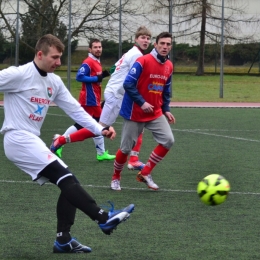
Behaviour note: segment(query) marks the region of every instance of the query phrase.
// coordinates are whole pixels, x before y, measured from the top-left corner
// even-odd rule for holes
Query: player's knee
[[[42,176],[48,179],[52,183],[59,186],[59,183],[63,180],[68,177],[71,177],[74,181],[75,182],[79,183],[75,176],[74,176],[68,168],[66,168],[63,166],[56,160],[57,161],[54,161],[45,167],[38,175],[39,177]]]
[[[173,145],[175,141],[174,138],[174,136],[172,135],[170,136],[166,139],[167,141],[163,144],[162,144],[165,148],[170,149]]]
[[[121,152],[124,154],[125,154],[129,155],[132,149],[130,148],[123,147],[125,148],[120,148]]]
[[[60,181],[57,186],[59,187],[61,191],[65,191],[69,189],[72,185],[79,184],[79,183],[75,176],[73,175],[69,176],[68,176],[64,178],[61,180]]]
[[[134,140],[132,143],[132,146],[128,145],[130,146],[124,146],[119,149],[122,151],[122,153],[126,154],[130,154],[130,153],[134,147],[135,147],[136,143]]]

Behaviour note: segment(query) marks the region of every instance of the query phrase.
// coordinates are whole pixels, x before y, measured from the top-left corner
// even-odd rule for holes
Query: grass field
[[[179,74],[180,70],[185,70],[182,68],[176,67],[176,72],[173,76],[172,91],[172,101],[177,102],[193,101],[216,102],[260,102],[260,93],[259,89],[260,83],[260,79],[258,69],[254,67],[253,75],[248,75],[247,72],[248,68],[228,67],[226,69],[229,74],[224,74],[223,81],[223,98],[220,98],[220,75],[214,73],[213,67],[207,68],[208,73],[213,73],[202,76],[195,76],[195,67],[185,67],[186,74]],[[70,86],[68,86],[67,77],[67,73],[64,68],[55,73],[61,76],[65,84],[70,90],[73,96],[78,99],[80,88],[81,90],[81,84],[75,80],[76,71],[70,73]],[[102,94],[109,78],[104,78],[102,85]],[[0,100],[3,100],[3,94],[0,92]]]
[[[172,101],[179,102],[189,101],[222,102],[260,102],[260,93],[259,89],[260,85],[260,76],[236,75],[224,75],[223,92],[223,98],[220,98],[220,75],[214,75],[196,76],[193,74],[174,74],[173,78],[172,89]],[[79,92],[81,88],[81,84],[75,80],[75,73],[71,73],[71,85],[70,90],[74,97],[78,99]],[[67,85],[67,76],[65,72],[60,74],[64,81]],[[105,78],[102,83],[103,88],[106,86],[107,78]]]
[[[232,259],[247,260],[260,258],[259,248],[260,196],[259,178],[260,130],[259,109],[216,108],[176,108],[171,110],[178,121],[172,127],[176,142],[172,149],[161,163],[154,169],[153,178],[160,188],[157,192],[150,191],[141,183],[135,181],[136,172],[131,172],[124,169],[121,182],[122,192],[110,191],[110,182],[113,169],[113,162],[97,162],[95,158],[95,148],[91,139],[79,143],[69,144],[64,148],[64,160],[83,185],[96,200],[99,205],[105,204],[107,200],[113,201],[117,209],[133,202],[136,208],[130,219],[124,223],[110,236],[104,235],[96,224],[79,212],[72,230],[72,235],[77,237],[79,241],[92,247],[93,253],[86,255],[56,255],[52,253],[52,247],[55,236],[56,226],[55,209],[59,191],[54,185],[46,184],[41,187],[31,182],[28,176],[11,164],[5,157],[2,146],[2,135],[0,142],[1,175],[0,180],[0,236],[1,244],[0,259],[86,259],[162,260],[195,260]],[[231,193],[224,204],[215,207],[207,206],[201,203],[196,192],[197,182],[210,173],[220,173],[228,179],[231,185]],[[42,129],[42,138],[48,146],[54,133],[62,133],[73,122],[58,108],[51,108]],[[149,132],[145,131],[140,159],[145,162],[156,144]],[[106,146],[110,153],[115,153],[119,147],[122,122],[120,117],[114,126],[118,134],[114,141],[106,140]],[[3,121],[3,109],[0,109],[0,120]]]

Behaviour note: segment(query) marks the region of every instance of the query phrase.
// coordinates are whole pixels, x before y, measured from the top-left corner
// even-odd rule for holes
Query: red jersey
[[[173,70],[173,65],[171,61],[167,60],[162,64],[156,57],[154,49],[150,54],[144,55],[136,60],[128,74],[124,82],[125,93],[120,111],[120,115],[126,119],[138,122],[144,122],[153,120],[161,116],[165,112],[170,110],[169,106],[171,91],[171,78]],[[147,102],[154,106],[153,113],[144,113],[141,107],[145,102]]]
[[[92,54],[89,54],[88,58],[85,59],[81,65],[78,71],[76,76],[76,80],[82,82],[82,88],[80,92],[79,99],[79,103],[84,106],[100,106],[101,96],[101,83],[96,81],[98,80],[97,75],[103,74],[102,73],[102,67],[100,63],[99,59],[95,58]]]

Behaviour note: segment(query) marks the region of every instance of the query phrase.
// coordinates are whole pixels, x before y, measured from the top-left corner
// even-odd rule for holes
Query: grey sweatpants
[[[137,122],[129,120],[124,119],[122,131],[121,140],[120,150],[125,154],[130,154],[130,153],[132,149],[135,145],[138,137],[142,132],[144,128],[151,131],[156,142],[161,145],[168,149],[170,149],[174,142],[174,137],[172,131],[168,122],[165,116],[163,115],[158,118],[154,120],[146,122]]]

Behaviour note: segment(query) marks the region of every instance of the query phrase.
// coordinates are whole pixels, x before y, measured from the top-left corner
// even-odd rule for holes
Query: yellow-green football
[[[218,174],[210,174],[201,180],[198,184],[197,188],[197,192],[199,196],[201,201],[206,204],[214,206],[223,203],[226,199],[230,190],[230,185],[228,181],[222,176]]]

